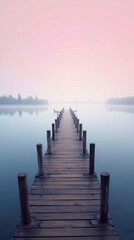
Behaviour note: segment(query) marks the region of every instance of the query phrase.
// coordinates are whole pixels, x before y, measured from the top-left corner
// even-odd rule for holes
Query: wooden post
[[[20,199],[21,211],[22,223],[25,224],[30,224],[31,221],[30,216],[29,204],[28,201],[29,203],[28,194],[27,178],[27,177],[26,173],[22,173],[18,174],[18,179],[19,193]]]
[[[58,115],[58,128],[60,125],[60,117]]]
[[[52,139],[55,140],[55,134],[54,123],[52,125]]]
[[[100,200],[100,222],[105,223],[108,221],[108,211],[109,205],[108,207],[109,195],[109,186],[110,174],[106,172],[102,172],[101,175],[101,185]]]
[[[43,155],[42,144],[38,144],[36,145],[37,149],[37,153],[38,165],[38,175],[41,176],[44,174],[43,161]]]
[[[79,119],[77,119],[77,132],[79,132]]]
[[[59,117],[57,117],[57,126],[59,129]]]
[[[59,122],[58,126],[59,128],[60,124],[60,117],[58,117],[58,124]]]
[[[74,123],[75,125],[76,118],[75,114],[74,117]]]
[[[55,130],[57,133],[57,118],[55,121]]]
[[[72,119],[74,123],[74,115],[72,113]]]
[[[82,124],[80,124],[79,135],[79,140],[82,140]]]
[[[75,119],[75,128],[77,128],[77,116]]]
[[[47,132],[47,153],[50,154],[51,154],[51,131],[49,129]]]
[[[83,154],[86,154],[86,131],[83,131]]]
[[[94,174],[94,169],[95,155],[95,144],[94,143],[90,143],[90,150],[89,163],[89,174]]]

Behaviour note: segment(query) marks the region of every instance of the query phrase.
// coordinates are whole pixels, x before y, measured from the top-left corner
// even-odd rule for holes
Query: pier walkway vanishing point
[[[86,131],[83,131],[83,136],[81,136],[82,130],[82,126],[72,110],[68,111],[63,109],[52,126],[52,141],[50,137],[50,131],[47,132],[48,149],[44,157],[42,157],[42,144],[37,145],[38,162],[39,170],[37,175],[35,178],[29,194],[27,194],[27,176],[23,173],[18,175],[22,219],[19,221],[12,239],[13,240],[92,240],[119,240],[119,239],[116,229],[108,212],[108,203],[109,177],[108,173],[101,173],[101,187],[94,171],[94,144],[90,144],[90,153],[89,155],[85,148],[86,144]]]

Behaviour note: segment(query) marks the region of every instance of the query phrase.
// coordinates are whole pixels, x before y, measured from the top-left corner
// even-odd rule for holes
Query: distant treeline
[[[6,105],[4,104],[13,105],[19,105],[17,104],[22,105],[42,105],[46,104],[44,105],[48,104],[48,100],[44,99],[39,99],[36,95],[34,99],[32,96],[27,96],[27,98],[22,98],[20,94],[19,93],[17,98],[16,98],[11,95],[7,96],[6,95],[2,96],[0,96],[0,105]]]
[[[111,98],[106,101],[107,104],[116,105],[134,105],[134,96],[130,97],[126,97],[120,98]]]

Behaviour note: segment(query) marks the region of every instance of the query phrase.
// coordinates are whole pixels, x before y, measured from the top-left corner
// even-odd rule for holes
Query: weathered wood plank
[[[55,221],[62,220],[96,220],[96,219],[98,215],[98,213],[94,212],[96,213],[91,212],[93,213],[63,213],[65,214],[61,213],[33,213],[32,216],[34,216],[36,221],[53,220],[57,220]]]
[[[33,213],[68,213],[68,212],[72,213],[76,212],[79,213],[83,212],[81,213],[98,212],[99,214],[99,208],[101,207],[97,206],[31,206],[30,210],[32,214]]]
[[[48,229],[41,229],[43,228],[37,229],[23,229],[23,231],[17,230],[16,229],[15,236],[16,237],[25,237],[23,236],[30,237],[32,236],[37,237],[56,237],[73,236],[77,237],[84,236],[116,236],[117,234],[116,229],[113,227],[106,227],[101,228],[86,228],[68,229],[60,229],[60,232],[59,229],[52,229],[54,230]]]
[[[35,200],[30,200],[29,203],[29,205],[34,206],[99,206],[100,204],[100,200],[48,200],[50,201],[46,200],[45,201],[43,200],[39,200],[33,199]]]
[[[42,187],[54,187],[52,186],[56,187],[60,186],[60,187],[64,186],[71,187],[69,186],[82,187],[97,187],[95,186],[99,187],[100,185],[97,181],[87,182],[69,182],[71,181],[67,182],[47,182],[43,181],[45,182],[34,182],[32,186],[35,187],[39,187],[37,186]]]
[[[93,189],[81,190],[83,189],[79,190],[66,190],[68,189],[64,190],[58,189],[54,190],[56,189],[50,190],[52,189],[47,190],[46,188],[46,190],[42,189],[43,190],[37,189],[31,189],[30,194],[37,195],[35,194],[39,195],[43,194],[44,195],[73,195],[71,194],[76,195],[80,194],[81,195],[86,194],[84,195],[89,194],[98,194],[100,193],[100,189]]]
[[[72,182],[72,183],[77,181],[79,183],[91,183],[97,180],[96,179],[95,177],[93,178],[94,177],[86,179],[80,178],[59,178],[61,177],[57,178],[51,178],[51,174],[48,178],[35,178],[35,181],[33,182],[41,182],[39,183],[43,182],[41,183],[46,182],[52,182],[50,183],[58,182],[56,183],[64,182],[68,182],[66,183]]]
[[[39,199],[42,200],[40,199],[45,200],[86,200],[84,199],[91,200],[100,199],[100,194],[91,194],[83,195],[85,194],[81,195],[45,195],[41,194],[43,195],[37,194],[35,195],[31,194],[30,196],[29,194],[29,198],[30,200],[37,199],[35,200]]]
[[[92,185],[94,186],[89,185],[91,186],[87,185],[88,186],[82,185],[84,186],[78,185],[65,185],[61,184],[63,185],[40,185],[36,186],[38,185],[33,185],[31,189],[34,190],[39,190],[37,189],[41,190],[46,189],[44,190],[49,190],[49,189],[53,190],[57,189],[55,190],[86,190],[95,189],[99,189],[99,185]]]
[[[82,237],[76,236],[78,237],[57,237],[59,238],[55,237],[40,237],[42,238],[38,237],[39,238],[34,237],[34,240],[40,240],[38,239],[45,240],[119,240],[118,236],[99,236],[91,237],[93,236],[88,237],[90,236],[86,237]],[[33,237],[24,237],[23,239],[22,237],[21,240],[33,240]],[[19,238],[17,237],[16,239],[16,237],[11,240],[20,240],[21,239]]]

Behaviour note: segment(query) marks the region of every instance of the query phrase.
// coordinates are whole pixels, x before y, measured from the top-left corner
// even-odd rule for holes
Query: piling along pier
[[[21,217],[16,227],[16,230],[12,238],[12,240],[65,240],[119,240],[119,238],[111,217],[108,210],[109,188],[109,173],[105,172],[101,173],[101,184],[100,184],[94,171],[95,159],[95,144],[91,142],[89,152],[89,154],[86,147],[86,131],[82,131],[82,124],[80,123],[72,109],[66,111],[62,109],[54,123],[52,125],[52,135],[51,131],[47,131],[47,151],[43,157],[42,144],[37,144],[38,171],[30,191],[28,195],[27,180],[27,175],[24,173],[19,174],[18,177],[20,200],[21,208]]]

